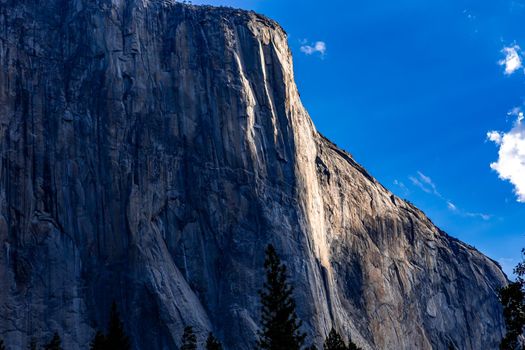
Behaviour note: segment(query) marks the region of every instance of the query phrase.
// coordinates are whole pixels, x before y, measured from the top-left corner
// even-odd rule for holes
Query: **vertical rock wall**
[[[333,324],[366,349],[445,349],[451,340],[460,349],[496,349],[503,330],[500,307],[495,292],[506,280],[498,266],[475,250],[440,231],[419,210],[389,193],[349,156],[318,134],[300,101],[294,81],[291,56],[284,31],[274,22],[253,13],[221,8],[199,7],[156,0],[0,0],[0,334],[12,348],[24,348],[32,335],[42,340],[59,330],[68,349],[85,348],[97,328],[105,328],[111,301],[117,300],[136,349],[175,349],[185,324],[193,324],[201,339],[212,329],[230,349],[247,349],[253,347],[260,309],[257,290],[261,287],[264,246],[273,242],[291,270],[300,315],[312,340],[319,342]]]

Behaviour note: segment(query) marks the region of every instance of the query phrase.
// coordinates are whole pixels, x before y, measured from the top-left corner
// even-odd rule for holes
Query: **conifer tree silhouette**
[[[107,349],[114,350],[130,350],[130,342],[128,336],[125,334],[122,322],[121,322],[119,313],[115,302],[113,302],[111,307],[109,324],[107,336],[105,338],[105,342]]]
[[[100,331],[97,331],[93,339],[90,344],[90,349],[93,350],[105,350],[107,349],[106,338],[104,334]]]
[[[193,331],[193,328],[190,326],[186,326],[182,337],[182,344],[180,349],[183,350],[196,350],[197,348],[197,341],[196,336]]]
[[[350,350],[363,350],[355,344],[352,340],[353,339],[349,339],[347,349]]]
[[[220,342],[215,338],[211,332],[210,332],[206,341],[206,342],[205,346],[206,350],[222,350],[222,346]]]
[[[347,347],[343,339],[336,330],[332,327],[325,341],[323,346],[323,350],[347,350]]]
[[[119,314],[116,303],[114,301],[111,306],[107,334],[102,333],[99,329],[94,336],[90,344],[90,350],[127,350],[131,349],[130,341],[124,330],[124,327]]]
[[[499,291],[500,300],[503,306],[503,312],[506,328],[506,334],[500,344],[500,350],[521,350],[525,348],[524,344],[521,342],[520,337],[523,334],[525,325],[525,259],[518,264],[514,270],[514,272],[517,276],[515,281],[510,283]],[[525,256],[525,248],[522,251],[522,257]]]
[[[289,284],[288,279],[286,266],[282,264],[280,259],[272,245],[268,245],[266,252],[266,256],[264,265],[266,272],[266,280],[260,293],[262,308],[262,327],[259,333],[259,338],[257,342],[257,348],[263,350],[300,350],[304,342],[305,336],[300,330],[302,324],[296,314],[296,306],[293,296],[293,287]]]

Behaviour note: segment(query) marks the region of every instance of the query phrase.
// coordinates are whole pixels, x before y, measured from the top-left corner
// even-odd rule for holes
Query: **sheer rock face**
[[[149,0],[0,0],[0,334],[12,348],[24,348],[32,335],[43,342],[55,330],[61,334],[67,349],[85,348],[97,328],[105,328],[112,299],[117,301],[136,349],[175,349],[185,324],[193,324],[201,340],[210,329],[231,349],[250,349],[254,343],[260,307],[257,293],[263,282],[263,248],[272,242],[290,269],[299,311],[310,340],[319,343],[332,325],[366,349],[445,349],[451,341],[460,349],[495,349],[504,329],[496,291],[507,280],[497,265],[479,252],[439,231],[419,210],[388,192],[348,155],[318,134],[300,101],[294,81],[291,56],[284,31],[275,23],[253,13],[220,8],[200,7]]]

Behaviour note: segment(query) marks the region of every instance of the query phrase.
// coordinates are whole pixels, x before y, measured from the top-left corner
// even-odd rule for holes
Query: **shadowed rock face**
[[[185,324],[193,324],[202,340],[210,329],[231,349],[250,349],[254,343],[260,309],[257,290],[262,286],[264,247],[273,242],[289,268],[301,317],[311,340],[319,342],[333,325],[366,349],[445,349],[451,341],[460,349],[495,349],[503,331],[501,312],[495,291],[507,281],[497,265],[479,252],[438,230],[421,211],[387,191],[347,154],[318,134],[300,100],[294,81],[291,56],[284,31],[276,23],[253,13],[221,8],[199,7],[152,0],[0,0],[0,334],[12,348],[24,348],[32,335],[42,341],[58,330],[68,350],[85,348],[97,327],[105,328],[112,299],[117,301],[136,349],[175,349]]]

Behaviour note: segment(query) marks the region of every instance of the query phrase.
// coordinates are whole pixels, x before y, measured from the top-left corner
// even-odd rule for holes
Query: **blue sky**
[[[304,103],[320,132],[349,152],[389,189],[418,206],[442,229],[477,248],[502,264],[508,274],[520,258],[520,249],[525,246],[525,204],[517,200],[525,201],[525,130],[521,110],[525,110],[525,76],[520,45],[525,49],[525,1],[478,0],[472,1],[369,0],[365,1],[343,0],[321,2],[308,0],[199,0],[194,2],[251,9],[277,20],[287,32],[294,57],[296,80]]]

